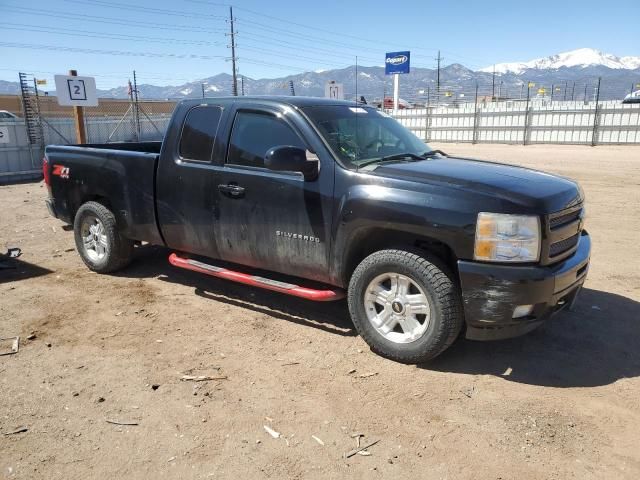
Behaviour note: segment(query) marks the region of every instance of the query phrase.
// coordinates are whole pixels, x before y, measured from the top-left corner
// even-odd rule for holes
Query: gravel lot
[[[640,147],[432,145],[454,154],[494,159],[554,172],[580,180],[587,197],[587,227],[593,238],[592,267],[576,311],[563,313],[529,336],[495,343],[458,342],[435,362],[419,366],[399,365],[374,355],[352,329],[344,303],[315,304],[174,269],[166,263],[167,251],[153,247],[139,248],[136,263],[116,276],[100,276],[85,269],[74,249],[73,235],[46,213],[42,183],[0,187],[0,247],[18,245],[24,252],[17,270],[0,270],[0,337],[22,336],[18,354],[0,357],[0,434],[26,427],[28,431],[0,436],[0,477],[28,479],[149,478],[251,478],[600,479],[640,479]],[[379,440],[367,456],[342,457],[357,445],[353,433],[363,433],[363,442]],[[183,375],[208,375],[227,379],[196,382],[180,380]],[[264,425],[282,434],[272,439]]]

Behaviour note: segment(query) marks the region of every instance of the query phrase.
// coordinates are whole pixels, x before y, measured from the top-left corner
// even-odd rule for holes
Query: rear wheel
[[[107,273],[116,271],[126,266],[132,259],[134,242],[122,236],[119,232],[115,216],[107,207],[100,203],[92,201],[84,204],[77,211],[74,222],[74,236],[77,249],[83,261],[90,269],[99,273]]]
[[[408,363],[416,363],[431,359],[443,352],[456,338],[462,329],[463,319],[459,291],[451,273],[440,261],[425,254],[401,250],[384,250],[375,253],[364,259],[353,273],[349,286],[348,297],[349,308],[353,322],[359,333],[375,352],[397,361]]]

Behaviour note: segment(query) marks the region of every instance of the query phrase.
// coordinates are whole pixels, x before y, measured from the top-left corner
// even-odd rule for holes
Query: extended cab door
[[[291,107],[275,107],[238,102],[230,113],[232,117],[225,162],[221,171],[217,194],[218,201],[216,237],[222,259],[237,263],[321,281],[328,281],[328,267],[334,175],[334,160],[328,156],[316,134],[300,114]],[[264,167],[264,156],[270,148],[282,145],[298,146],[306,149],[308,158],[315,158],[317,151],[320,164],[319,178],[306,182],[301,173],[271,171]]]
[[[215,206],[217,199],[217,186],[219,182],[219,167],[214,164],[224,161],[225,149],[225,142],[215,141],[219,126],[223,123],[224,105],[208,104],[196,105],[182,104],[174,113],[174,119],[184,119],[181,124],[172,124],[173,133],[164,140],[157,175],[157,197],[158,219],[164,240],[170,248],[215,258],[219,256],[216,243],[215,228]]]

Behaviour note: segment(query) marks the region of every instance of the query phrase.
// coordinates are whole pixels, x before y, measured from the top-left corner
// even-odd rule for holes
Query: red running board
[[[290,295],[316,301],[331,301],[340,299],[345,297],[344,291],[339,289],[333,290],[320,290],[312,289],[253,275],[243,273],[203,263],[193,259],[183,258],[172,252],[169,257],[169,262],[174,266],[237,282]]]

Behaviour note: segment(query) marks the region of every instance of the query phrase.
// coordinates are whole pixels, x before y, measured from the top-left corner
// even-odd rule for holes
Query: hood
[[[543,209],[544,213],[552,213],[582,202],[582,193],[580,188],[575,182],[562,177],[526,168],[477,160],[449,157],[406,163],[399,162],[380,166],[371,173],[391,178],[395,178],[430,184],[448,185],[489,195],[539,211]]]

